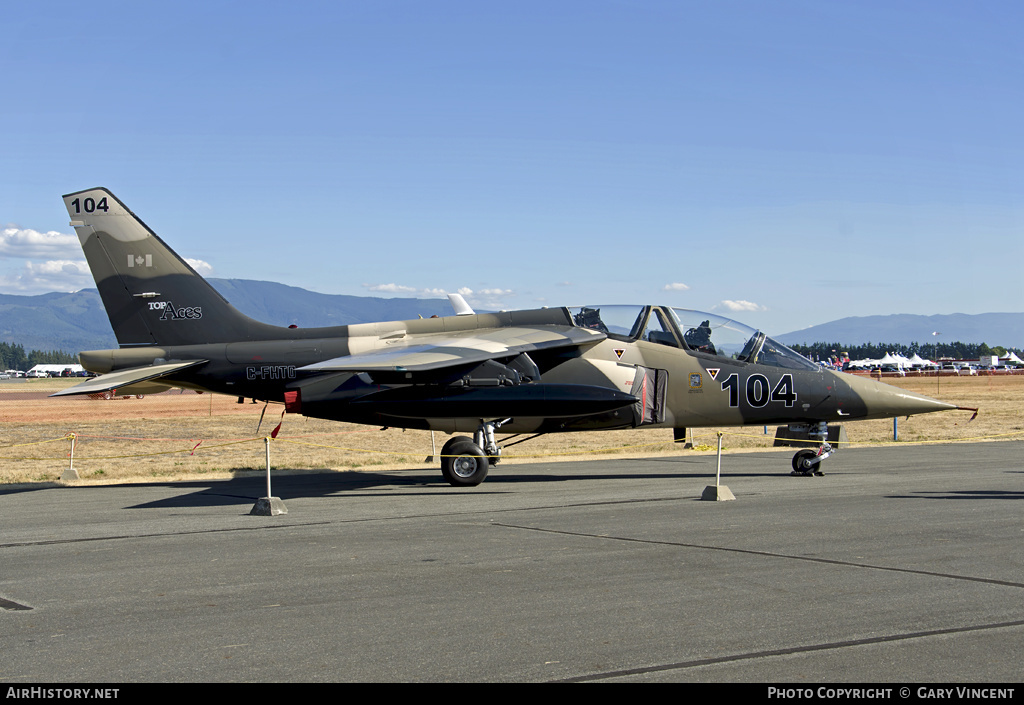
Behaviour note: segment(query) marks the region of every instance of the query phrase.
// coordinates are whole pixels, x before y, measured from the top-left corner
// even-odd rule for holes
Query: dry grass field
[[[269,405],[260,425],[264,404],[237,404],[235,398],[175,390],[138,399],[50,398],[46,395],[70,383],[65,380],[18,380],[0,383],[0,483],[56,482],[71,463],[71,433],[75,436],[73,466],[81,479],[70,482],[77,484],[229,477],[244,472],[265,471],[265,438],[281,420],[281,405]],[[273,472],[371,470],[436,467],[424,461],[431,452],[431,433],[327,422],[295,415],[286,415],[278,438],[270,443]],[[981,408],[978,417],[970,422],[970,412],[955,411],[898,419],[898,444],[960,441],[989,442],[1024,438],[1024,418],[1019,407],[1024,395],[1024,374],[968,377],[895,377],[885,382],[962,406]],[[672,430],[638,430],[547,435],[506,449],[502,467],[525,462],[618,456],[622,457],[716,452],[717,433],[722,430],[724,453],[771,449],[775,428],[754,427],[693,430],[694,450],[672,444]],[[893,443],[893,421],[889,420],[846,423],[847,434],[852,445]],[[449,436],[435,433],[437,452]]]

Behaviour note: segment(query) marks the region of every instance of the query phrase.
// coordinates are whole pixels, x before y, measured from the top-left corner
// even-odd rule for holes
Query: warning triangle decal
[[[706,368],[708,373],[710,374],[713,380],[716,380],[717,378],[718,373],[720,372],[720,368]]]

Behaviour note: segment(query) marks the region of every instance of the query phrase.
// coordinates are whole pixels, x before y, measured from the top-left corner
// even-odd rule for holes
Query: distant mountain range
[[[957,342],[970,343],[984,343],[993,346],[1020,348],[1024,343],[1024,313],[997,313],[969,314],[956,313],[929,316],[909,314],[880,315],[861,317],[850,317],[773,337],[785,344],[839,343],[849,345],[862,345],[868,343],[887,343],[907,345],[914,342],[926,346],[934,342],[947,343]]]
[[[415,319],[419,316],[452,315],[452,309],[447,299],[386,298],[323,294],[271,282],[234,279],[209,279],[210,283],[237,308],[254,319],[281,326],[294,324],[304,328],[379,321]],[[1024,345],[1024,313],[988,313],[975,315],[957,314],[927,316],[906,314],[846,318],[774,337],[786,344],[838,343],[852,345],[875,343],[909,344],[915,342],[926,345],[934,341],[933,332],[939,331],[938,342],[984,343],[1021,349]],[[116,348],[117,344],[97,291],[88,289],[73,293],[50,293],[34,296],[0,295],[0,341],[23,344],[26,350],[78,352],[82,350]]]
[[[330,326],[379,321],[412,319],[434,315],[451,315],[453,311],[448,299],[385,298],[322,294],[273,282],[232,279],[208,279],[210,283],[236,308],[256,320],[282,326],[294,324],[300,327]],[[117,344],[97,290],[85,289],[74,293],[50,293],[32,296],[0,295],[0,341],[23,344],[26,351],[37,350],[45,351],[58,350],[75,353],[84,350],[116,348]]]

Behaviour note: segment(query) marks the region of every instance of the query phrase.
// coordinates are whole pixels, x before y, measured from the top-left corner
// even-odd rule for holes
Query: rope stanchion
[[[727,486],[721,485],[720,481],[721,471],[722,442],[723,432],[719,431],[717,434],[718,440],[717,465],[716,476],[716,485],[705,487],[701,499],[707,501],[728,501],[737,499]]]
[[[70,433],[67,437],[70,441],[69,464],[68,468],[64,472],[61,477],[62,482],[63,481],[75,480],[80,479],[78,474],[74,467],[74,457],[76,434]]]
[[[284,503],[277,497],[273,496],[271,489],[271,474],[270,447],[271,441],[276,439],[276,434],[280,426],[269,436],[264,437],[265,449],[266,471],[266,496],[259,498],[250,512],[250,515],[269,516],[275,516],[288,513]]]

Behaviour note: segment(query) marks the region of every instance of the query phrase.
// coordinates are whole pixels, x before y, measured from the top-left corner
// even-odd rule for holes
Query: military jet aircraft
[[[820,474],[821,462],[835,451],[828,441],[828,423],[911,415],[953,409],[958,407],[861,377],[825,370],[761,332],[720,316],[665,306],[589,306],[457,315],[437,318],[303,329],[267,325],[241,314],[107,189],[95,188],[63,196],[120,348],[79,353],[82,366],[100,375],[56,394],[93,394],[115,389],[174,386],[283,403],[287,412],[340,421],[474,434],[450,438],[441,451],[442,476],[453,486],[478,486],[502,454],[494,434],[531,434],[644,427],[676,429],[677,439],[686,427],[779,424],[816,441],[817,448],[803,448],[792,458],[793,473]]]

